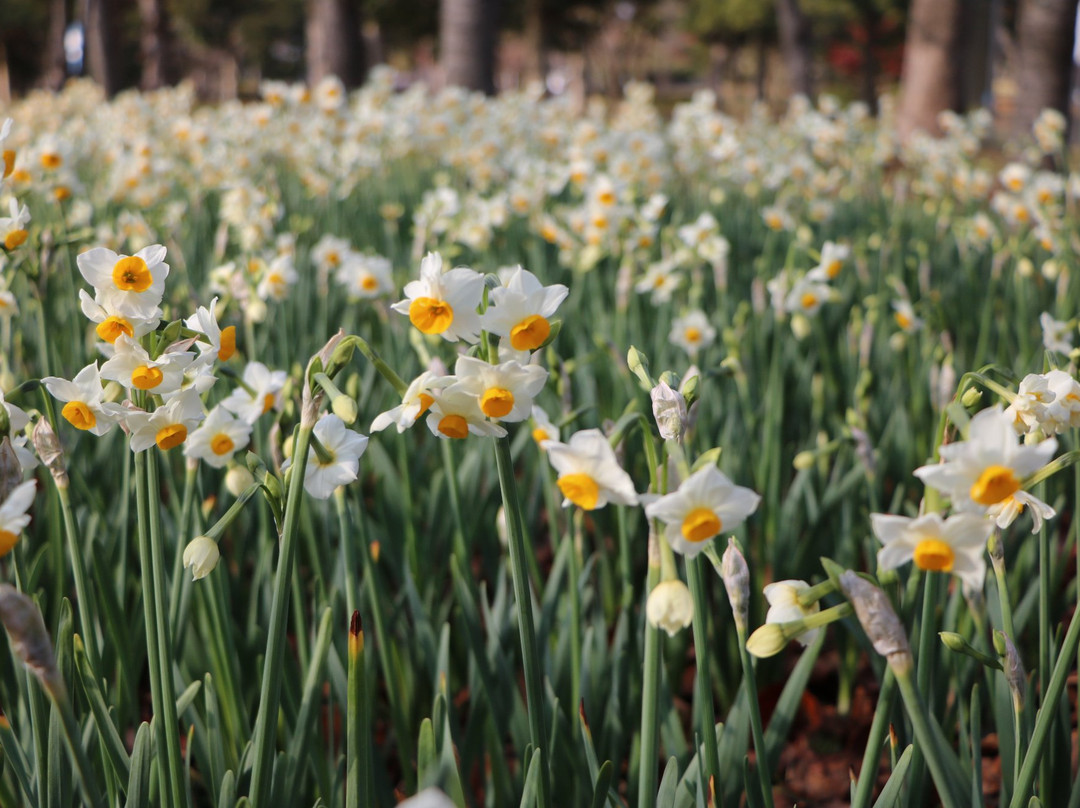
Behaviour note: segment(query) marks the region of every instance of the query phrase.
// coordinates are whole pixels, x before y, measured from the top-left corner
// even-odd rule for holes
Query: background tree
[[[361,4],[359,0],[308,0],[305,30],[307,80],[312,87],[328,75],[336,75],[348,87],[359,86],[363,81],[366,71],[364,44],[361,34]]]
[[[958,101],[958,84],[956,76],[963,6],[962,0],[913,0],[908,21],[897,125],[902,139],[919,130],[937,134],[939,129],[937,119],[941,111],[956,108]]]
[[[810,18],[801,9],[798,0],[776,0],[776,15],[780,46],[787,69],[789,85],[792,91],[809,97],[813,97],[813,60]]]
[[[496,10],[494,0],[442,0],[440,7],[440,19],[439,38],[440,62],[446,83],[492,94],[495,88],[494,80],[496,23],[495,16]]]
[[[1043,108],[1053,108],[1067,114],[1077,7],[1077,0],[1021,0],[1018,11],[1017,34],[1017,82],[1019,90],[1014,129],[1019,132],[1029,131],[1033,122]]]

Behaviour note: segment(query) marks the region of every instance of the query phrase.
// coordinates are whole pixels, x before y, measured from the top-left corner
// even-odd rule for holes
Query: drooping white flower
[[[779,624],[797,621],[820,611],[820,604],[816,602],[809,606],[800,605],[798,598],[802,593],[810,589],[810,585],[804,581],[792,579],[774,582],[764,586],[763,593],[770,607],[766,616],[766,624]],[[821,628],[812,628],[794,638],[804,646],[811,644],[819,634]]]
[[[436,401],[432,392],[446,387],[454,382],[454,376],[438,376],[434,371],[427,370],[411,381],[403,396],[401,404],[376,416],[370,427],[371,432],[381,431],[395,423],[398,432],[402,433],[416,422],[431,406]]]
[[[692,622],[693,612],[693,601],[687,585],[677,578],[658,583],[649,594],[646,604],[646,616],[650,625],[664,630],[669,636],[673,637]]]

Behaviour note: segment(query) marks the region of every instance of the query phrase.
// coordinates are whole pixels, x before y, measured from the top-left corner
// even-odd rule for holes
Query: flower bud
[[[666,440],[680,440],[685,432],[687,417],[687,408],[685,398],[665,381],[661,381],[657,386],[653,387],[650,393],[654,417],[661,437]]]
[[[646,616],[651,626],[665,630],[669,636],[673,636],[691,623],[693,615],[693,601],[688,588],[681,580],[674,579],[660,582],[650,593],[646,605]]]
[[[58,488],[66,488],[68,484],[68,478],[65,467],[62,449],[57,435],[46,418],[39,418],[31,433],[31,441],[40,460],[49,470]]]
[[[341,394],[334,397],[331,402],[331,409],[345,424],[350,425],[354,423],[358,416],[358,406],[355,400],[344,394]]]
[[[58,670],[52,644],[39,608],[28,596],[7,584],[0,584],[0,620],[9,635],[13,649],[30,671],[39,678],[48,691],[55,696],[63,692],[64,685]]]
[[[804,315],[800,313],[796,313],[792,315],[790,326],[793,334],[796,339],[800,341],[804,340],[811,333],[812,327],[810,320]]]
[[[963,394],[961,398],[961,402],[965,408],[973,408],[979,405],[982,399],[982,392],[978,388],[970,387]]]
[[[749,571],[744,557],[733,538],[729,537],[728,546],[723,555],[721,565],[721,574],[728,596],[737,630],[741,633],[745,631],[747,623],[749,606]]]
[[[254,482],[254,477],[251,471],[244,466],[237,464],[233,464],[227,471],[225,477],[225,484],[226,488],[233,497],[240,497]]]
[[[1004,650],[1002,664],[1004,674],[1014,700],[1014,706],[1017,711],[1023,709],[1025,698],[1026,676],[1019,653],[1011,639],[1001,631],[995,631],[995,641],[1000,634]]]
[[[849,569],[840,576],[840,586],[853,605],[864,630],[878,653],[885,657],[892,667],[910,667],[912,662],[910,648],[903,626],[884,592]]]
[[[193,576],[192,580],[197,580],[206,577],[216,566],[220,557],[220,553],[217,543],[207,536],[199,536],[192,540],[185,549],[183,555],[183,563],[184,567],[191,570]]]
[[[747,651],[752,655],[759,658],[765,658],[773,656],[782,651],[787,644],[789,639],[780,624],[771,624],[767,623],[754,631],[746,641]]]
[[[813,467],[815,460],[815,452],[808,450],[798,452],[793,460],[793,466],[795,470],[800,471],[806,470]]]

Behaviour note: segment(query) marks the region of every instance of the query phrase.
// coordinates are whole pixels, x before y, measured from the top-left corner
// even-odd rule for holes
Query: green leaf
[[[678,783],[678,764],[675,757],[670,757],[666,765],[660,784],[657,796],[656,804],[656,808],[674,808]]]
[[[417,778],[421,788],[429,783],[429,778],[434,776],[436,757],[436,749],[433,725],[430,718],[425,718],[422,723],[419,734],[417,750]]]
[[[74,654],[79,680],[90,706],[99,738],[116,777],[122,783],[126,783],[130,775],[130,760],[123,742],[108,709],[85,650],[81,637],[75,635],[73,639]]]
[[[766,756],[766,764],[770,773],[774,771],[778,761],[779,754],[800,704],[815,663],[824,643],[826,633],[820,630],[818,636],[814,642],[804,650],[798,662],[786,682],[773,713],[764,736]]]
[[[591,808],[603,808],[607,800],[608,792],[614,773],[614,767],[611,761],[609,760],[603,763],[595,780],[594,788],[591,805]]]
[[[150,724],[143,722],[137,731],[131,758],[130,774],[127,786],[127,797],[126,808],[147,808],[150,804],[151,768],[153,739]]]
[[[899,758],[897,764],[874,804],[874,808],[891,808],[896,805],[901,793],[907,771],[910,766],[913,749],[913,745],[909,744]]]
[[[532,752],[529,765],[525,779],[522,797],[520,804],[520,808],[533,808],[536,804],[536,800],[539,787],[539,782],[541,763],[541,751],[538,749]]]

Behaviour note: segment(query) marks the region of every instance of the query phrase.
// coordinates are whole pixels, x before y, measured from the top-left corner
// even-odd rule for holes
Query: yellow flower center
[[[210,448],[215,454],[220,456],[232,452],[235,447],[235,443],[229,436],[223,433],[218,433],[210,440]]]
[[[17,229],[9,232],[5,237],[3,243],[6,250],[13,250],[22,245],[26,240],[29,232],[24,229]]]
[[[902,312],[898,311],[894,313],[894,318],[896,322],[901,329],[906,330],[911,327],[913,322],[911,318]]]
[[[235,326],[229,326],[221,330],[220,341],[220,348],[218,352],[218,359],[221,361],[226,361],[232,357],[236,350],[236,330]]]
[[[818,298],[813,292],[805,292],[800,299],[800,305],[805,309],[813,308],[818,302]]]
[[[842,262],[834,259],[835,260],[830,261],[826,267],[826,275],[831,279],[835,279],[839,274],[842,267]]]
[[[2,151],[3,169],[2,177],[6,178],[11,175],[14,169],[14,166],[16,154],[14,150],[10,149],[7,149]]]
[[[62,165],[63,161],[62,157],[56,153],[45,153],[41,155],[40,162],[43,168],[50,170],[54,170]]]
[[[65,185],[57,185],[52,191],[54,197],[57,201],[62,202],[70,198],[72,194],[71,189]]]
[[[465,439],[468,435],[468,424],[465,418],[460,415],[452,414],[444,416],[439,422],[438,427],[439,432],[449,438],[456,439]]]
[[[7,555],[14,547],[18,540],[18,535],[9,531],[4,530],[0,530],[0,557]]]
[[[103,321],[97,325],[95,330],[99,338],[111,344],[115,342],[120,335],[125,335],[131,338],[134,334],[134,329],[130,322],[125,318],[114,315],[108,317]]]
[[[541,427],[537,427],[532,430],[531,436],[537,444],[539,444],[549,439],[549,435],[547,431]]]
[[[409,317],[412,324],[425,334],[441,334],[449,328],[454,318],[453,308],[447,302],[428,297],[418,297],[411,302],[409,309]]]
[[[70,401],[62,409],[61,413],[64,418],[76,428],[82,430],[90,430],[96,426],[96,417],[94,413],[84,402],[78,401]]]
[[[547,319],[539,315],[531,315],[512,327],[510,334],[510,341],[513,348],[519,351],[532,351],[540,347],[549,337],[551,329]]]
[[[276,400],[275,394],[271,393],[267,393],[263,399],[263,406],[262,413],[264,414],[270,411],[274,407]]]
[[[698,343],[701,339],[701,330],[696,327],[691,326],[686,328],[684,334],[685,340],[690,343]]]
[[[501,418],[510,413],[514,405],[514,395],[510,390],[498,387],[493,387],[485,390],[480,399],[480,406],[485,415],[491,418]]]
[[[113,281],[117,288],[123,291],[132,291],[140,293],[145,291],[151,286],[153,279],[145,260],[137,256],[119,258],[114,267],[112,273]]]
[[[149,390],[158,386],[163,381],[163,373],[159,368],[150,366],[143,365],[138,367],[132,372],[131,379],[132,385],[138,389],[143,390]]]
[[[339,254],[335,251],[331,251],[326,254],[326,261],[329,266],[334,267],[338,266],[340,262],[340,258]]]
[[[159,448],[164,451],[167,451],[178,446],[184,442],[187,436],[187,428],[182,424],[172,424],[161,429],[156,433],[155,440]]]
[[[995,504],[1004,500],[1019,490],[1021,486],[1014,473],[1010,468],[998,465],[992,465],[985,469],[970,489],[971,500],[981,505],[987,506]]]
[[[418,418],[425,414],[434,402],[434,398],[430,395],[426,393],[419,393],[419,399],[421,406],[416,418]]]
[[[378,287],[378,282],[372,275],[366,275],[361,282],[361,287],[366,291],[370,292],[375,291]]]
[[[715,537],[722,530],[722,522],[712,509],[700,507],[689,512],[683,520],[681,528],[682,534],[687,541],[698,543]]]
[[[605,206],[613,205],[615,201],[615,195],[611,190],[607,190],[600,193],[598,197],[598,201]]]
[[[913,555],[913,561],[918,568],[926,571],[947,572],[952,570],[956,556],[950,545],[940,539],[932,538],[922,539],[916,546]]]
[[[564,496],[574,504],[585,510],[593,510],[596,506],[599,499],[599,487],[592,477],[584,473],[574,473],[561,476],[557,479],[557,485]]]

